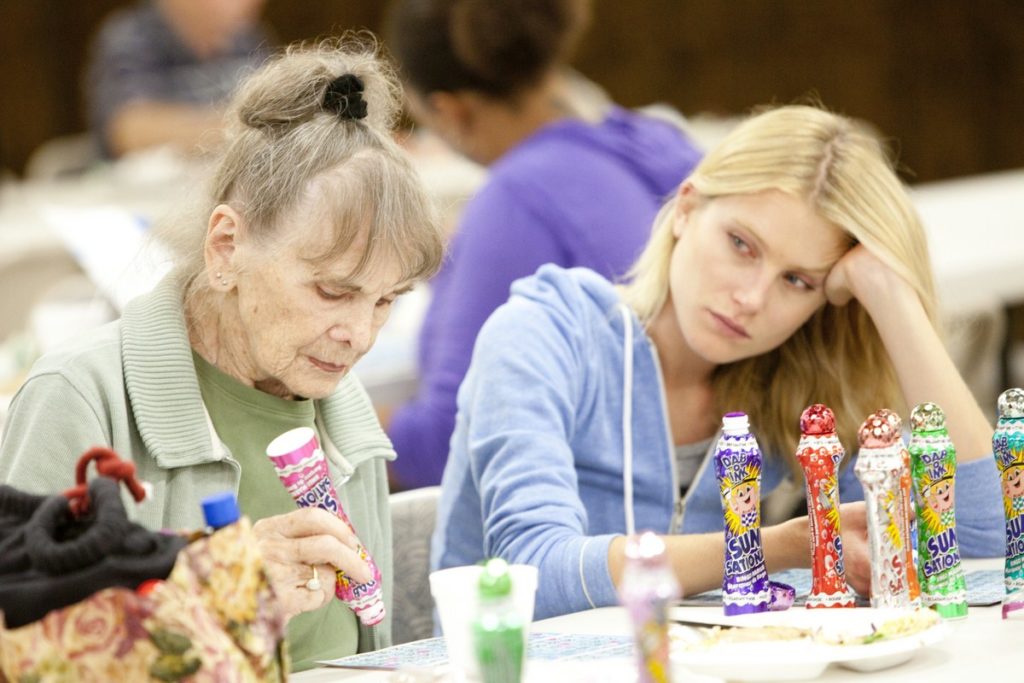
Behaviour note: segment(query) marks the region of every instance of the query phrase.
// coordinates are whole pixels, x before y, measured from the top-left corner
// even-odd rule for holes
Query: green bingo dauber
[[[478,582],[479,614],[473,626],[473,638],[480,683],[521,683],[525,657],[525,625],[523,619],[515,610],[511,572],[506,562],[499,558],[492,558],[485,563]]]
[[[993,451],[1000,474],[1006,529],[1006,549],[1004,570],[1005,594],[1002,605],[1002,618],[1006,619],[1012,612],[1018,612],[1018,616],[1024,614],[1020,610],[1024,609],[1024,389],[1012,388],[1002,393],[998,400],[998,421],[993,437]]]
[[[954,502],[956,461],[956,452],[947,430],[944,412],[934,403],[926,402],[915,407],[910,415],[911,435],[909,446],[918,523],[918,576],[924,605],[932,608],[946,619],[966,618],[967,614],[966,585],[956,534]]]

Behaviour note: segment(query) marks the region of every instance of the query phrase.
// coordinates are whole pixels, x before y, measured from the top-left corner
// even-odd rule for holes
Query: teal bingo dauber
[[[1004,573],[1005,591],[1002,607],[1002,616],[1005,620],[1010,613],[1024,609],[1024,389],[1012,388],[1002,393],[998,400],[998,421],[993,437],[993,451],[1000,474],[1006,529],[1006,548]]]

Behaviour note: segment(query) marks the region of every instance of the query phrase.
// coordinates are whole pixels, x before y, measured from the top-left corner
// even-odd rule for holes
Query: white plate
[[[806,640],[784,640],[738,643],[723,643],[709,648],[691,649],[685,646],[685,640],[700,639],[696,631],[682,627],[674,631],[673,666],[731,681],[791,681],[812,679],[820,676],[831,663],[860,671],[873,671],[898,665],[910,660],[920,648],[938,643],[950,634],[952,628],[940,619],[932,626],[922,631],[897,639],[885,639],[866,645],[832,645]],[[824,635],[853,637],[870,634],[876,626],[893,619],[912,614],[912,610],[862,608],[809,610],[803,608],[725,618],[720,608],[704,608],[677,608],[670,613],[673,618],[704,622],[748,626],[787,626],[820,630]]]
[[[524,683],[600,683],[637,681],[637,661],[632,657],[627,658],[602,658],[587,660],[558,661],[546,660],[529,660],[525,669]],[[700,676],[687,672],[685,676],[674,676],[672,680],[687,683],[722,683],[720,678]]]

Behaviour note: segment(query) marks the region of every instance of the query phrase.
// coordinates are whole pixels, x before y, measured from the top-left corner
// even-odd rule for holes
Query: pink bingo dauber
[[[267,448],[267,454],[274,465],[280,479],[299,507],[319,507],[337,515],[355,535],[355,530],[340,503],[329,473],[326,461],[313,430],[309,428],[297,428],[284,433],[273,440]],[[364,625],[371,626],[383,620],[385,613],[379,568],[363,545],[359,542],[357,554],[368,564],[373,578],[367,583],[356,583],[349,579],[342,570],[336,570],[335,596],[346,602]]]

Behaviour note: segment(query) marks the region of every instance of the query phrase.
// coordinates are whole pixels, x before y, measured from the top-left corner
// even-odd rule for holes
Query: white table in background
[[[960,178],[918,185],[912,188],[912,197],[927,232],[941,310],[947,314],[1024,303],[1024,168],[1010,171]]]
[[[165,216],[197,193],[197,168],[164,151],[157,150],[96,169],[75,181],[27,182],[3,188],[0,204],[0,250],[9,260],[19,253],[64,246],[117,308],[129,298],[153,286],[167,266],[157,248],[139,254],[143,239],[140,225]],[[942,312],[947,315],[995,310],[1024,301],[1024,169],[918,185],[911,190],[927,232]],[[430,192],[437,198],[451,223],[461,204],[483,180],[483,170],[426,141],[414,140],[408,143],[414,160]],[[381,386],[386,403],[400,402],[414,385],[415,365],[414,351],[418,321],[401,324],[376,365],[370,357],[356,370],[368,372],[366,384]]]
[[[200,162],[186,159],[167,149],[154,149],[94,168],[77,178],[9,183],[0,186],[0,276],[4,274],[4,264],[70,254],[95,285],[97,293],[112,305],[116,315],[130,299],[151,289],[171,267],[171,257],[158,241],[146,238],[150,226],[162,220],[188,219],[184,213],[199,198],[206,167]],[[399,302],[370,352],[355,369],[376,404],[393,405],[402,403],[415,391],[415,353],[418,330],[429,296],[425,285]],[[420,143],[411,154],[428,191],[437,199],[446,222],[452,222],[462,205],[483,180],[485,170],[435,145]],[[18,330],[25,322],[19,319],[6,326],[0,325],[0,329]],[[19,292],[31,302],[40,292]],[[0,290],[6,281],[0,277]]]

